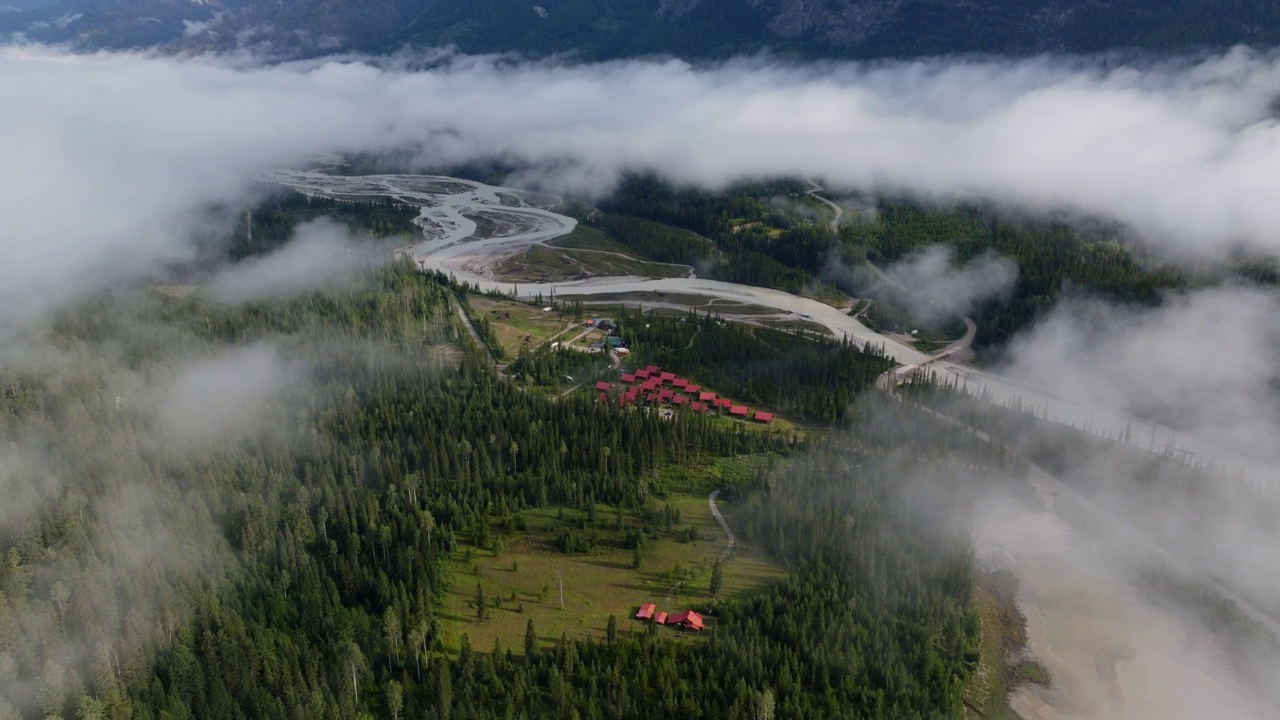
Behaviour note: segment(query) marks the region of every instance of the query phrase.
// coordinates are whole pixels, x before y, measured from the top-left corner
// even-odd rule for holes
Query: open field
[[[1016,605],[1008,599],[1002,600],[994,590],[990,576],[979,574],[974,594],[974,604],[979,616],[981,631],[980,660],[965,694],[965,717],[970,720],[981,718],[992,720],[1019,720],[1008,706],[1009,685],[1008,680],[1007,655],[1014,645],[1025,644],[1025,631],[1020,627],[1011,627],[1010,623],[1018,617],[1009,611],[1016,610]]]
[[[555,510],[533,510],[522,513],[529,529],[503,538],[501,551],[479,550],[459,550],[442,612],[448,648],[457,650],[465,633],[473,647],[486,651],[493,647],[495,640],[521,654],[527,620],[532,619],[542,643],[558,641],[562,634],[603,638],[610,614],[618,618],[619,633],[643,632],[644,624],[631,618],[641,603],[653,602],[666,611],[699,608],[710,602],[709,585],[712,565],[724,549],[726,538],[708,509],[707,496],[700,491],[697,495],[680,495],[652,501],[657,509],[669,504],[680,511],[681,519],[675,530],[695,526],[700,539],[686,543],[669,536],[647,541],[640,569],[632,569],[632,550],[604,544],[587,554],[565,554],[553,545],[562,523]],[[737,550],[724,565],[722,599],[745,598],[783,575],[783,568],[770,560],[762,549],[744,541],[739,534]],[[602,537],[615,535],[615,509],[600,505],[596,514]],[[489,618],[482,622],[476,617],[477,582],[487,597]],[[732,528],[739,521],[734,508],[721,502],[721,509]],[[664,627],[663,634],[693,642],[698,638]],[[623,514],[623,527],[639,526],[641,519]],[[564,606],[561,610],[557,577],[563,577]],[[565,511],[565,516],[584,516],[580,511]],[[708,618],[708,632],[714,632],[714,618]],[[700,475],[699,486],[713,481]],[[688,582],[673,592],[682,579]]]
[[[634,252],[608,234],[600,230],[582,225],[578,225],[571,233],[548,241],[546,245],[557,248],[596,250],[615,252],[627,255],[634,255]]]
[[[554,282],[600,276],[624,276],[662,278],[686,277],[690,272],[686,266],[651,262],[637,259],[631,256],[611,251],[557,248],[536,244],[503,260],[494,267],[495,277],[499,280],[509,282]]]
[[[515,357],[523,347],[531,350],[559,334],[572,324],[571,317],[556,311],[544,312],[541,308],[514,301],[504,300],[478,295],[470,295],[467,301],[476,316],[488,319],[507,357]]]

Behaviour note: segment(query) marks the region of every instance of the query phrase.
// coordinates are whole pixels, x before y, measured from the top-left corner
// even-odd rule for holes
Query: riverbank
[[[1125,572],[1107,559],[1112,555],[1053,513],[1051,498],[1041,509],[1004,498],[985,501],[977,508],[975,548],[981,563],[1002,563],[1018,580],[1017,606],[1026,619],[1026,650],[1049,672],[1050,685],[1024,684],[1013,692],[1008,705],[1024,720],[1113,719],[1160,720],[1200,720],[1211,716],[1243,720],[1267,717],[1259,703],[1236,685],[1223,658],[1214,653],[1211,646],[1196,641],[1202,634],[1191,619],[1179,617],[1152,603]]]

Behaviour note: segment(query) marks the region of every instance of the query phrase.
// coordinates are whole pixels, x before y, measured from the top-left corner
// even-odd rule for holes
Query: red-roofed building
[[[662,372],[659,377],[663,383],[674,381],[677,377],[674,373],[670,372]]]
[[[768,412],[758,411],[754,414],[754,419],[758,422],[768,424],[772,422],[774,418],[773,414]]]
[[[657,374],[661,372],[661,367],[654,365],[650,365],[646,367],[646,372],[651,375]]]
[[[700,391],[702,387],[698,385],[690,384],[684,388],[684,392],[693,395],[697,395]]]
[[[677,405],[685,405],[689,403],[689,397],[682,395],[674,395],[673,402]]]
[[[680,388],[686,388],[690,382],[688,380],[680,377],[675,377],[672,382],[673,386]]]
[[[648,603],[640,606],[638,611],[635,616],[636,619],[646,620],[651,619],[656,609],[656,604],[652,603]]]
[[[748,417],[750,413],[748,406],[731,406],[729,411],[730,415],[737,417]]]
[[[716,393],[709,391],[704,391],[699,393],[698,400],[705,402],[714,402],[716,399]]]
[[[675,394],[670,390],[664,389],[658,392],[658,402],[665,402],[672,398]]]
[[[701,631],[704,627],[703,619],[701,615],[691,610],[668,616],[666,624],[679,626],[687,630]]]
[[[690,405],[690,409],[696,412],[703,413],[708,412],[708,406],[704,403],[697,401],[693,401]]]
[[[606,392],[610,390],[611,386],[609,382],[603,381],[598,381],[595,385],[595,389],[602,392]]]
[[[653,621],[657,624],[662,625],[666,624],[666,621],[668,617],[668,613],[664,611],[660,611],[656,616]]]
[[[732,407],[732,401],[727,398],[715,398],[714,401],[714,407],[719,408],[728,408]]]
[[[651,374],[649,370],[645,369],[641,369],[634,373],[634,378],[639,379],[648,379]]]
[[[621,380],[622,382],[630,384],[635,382],[637,375],[629,373],[625,373],[621,375]]]

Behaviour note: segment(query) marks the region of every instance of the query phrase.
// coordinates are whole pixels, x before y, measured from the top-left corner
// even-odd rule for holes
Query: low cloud
[[[128,54],[69,55],[38,46],[0,49],[0,95],[21,99],[0,116],[0,212],[6,219],[0,282],[0,328],[9,327],[90,290],[192,258],[191,212],[210,203],[239,203],[254,172],[325,153],[409,149],[424,167],[495,158],[526,167],[518,180],[588,194],[605,193],[624,170],[656,170],[678,179],[713,186],[752,176],[803,175],[836,187],[907,191],[946,198],[967,192],[1030,208],[1064,207],[1126,222],[1157,245],[1176,253],[1213,254],[1245,244],[1268,254],[1280,250],[1280,181],[1271,170],[1280,163],[1280,129],[1272,112],[1280,78],[1278,58],[1241,49],[1209,58],[1140,63],[1049,57],[1021,61],[940,59],[903,63],[794,65],[760,58],[695,67],[679,61],[639,61],[570,66],[487,57],[434,56],[373,61],[334,59],[262,67],[245,57],[181,58]]]
[[[274,252],[245,260],[218,273],[208,285],[208,292],[220,302],[234,303],[288,297],[309,291],[333,291],[351,283],[351,272],[358,266],[390,257],[390,245],[358,237],[346,226],[324,218],[298,225],[289,242]]]
[[[184,30],[184,37],[188,38],[198,36],[209,32],[222,22],[224,15],[223,13],[214,13],[210,19],[202,21],[183,20]]]
[[[931,246],[885,269],[886,284],[899,291],[895,296],[900,301],[906,303],[913,316],[926,323],[969,312],[983,301],[1008,294],[1017,279],[1018,271],[1016,264],[1006,258],[988,252],[965,263],[958,263],[952,250],[944,246]]]
[[[164,385],[153,402],[152,417],[157,436],[162,441],[187,445],[246,436],[272,420],[264,415],[282,393],[303,381],[303,368],[285,359],[275,347],[269,344],[258,344],[246,347],[225,350],[216,355],[187,364]]]
[[[1274,322],[1280,299],[1273,290],[1246,287],[1224,287],[1171,296],[1158,308],[1120,308],[1092,300],[1066,301],[1039,324],[1011,344],[1006,372],[1052,390],[1054,394],[1094,407],[1118,409],[1149,417],[1242,455],[1280,461],[1273,439],[1280,436],[1280,335]]]

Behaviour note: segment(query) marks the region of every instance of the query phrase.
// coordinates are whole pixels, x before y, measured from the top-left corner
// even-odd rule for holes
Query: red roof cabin
[[[656,609],[656,604],[652,603],[640,605],[638,612],[637,612],[634,619],[646,620],[651,619]]]
[[[675,395],[673,398],[673,402],[677,405],[685,405],[689,403],[689,397],[682,395]]]
[[[673,386],[679,388],[687,388],[689,382],[686,378],[675,377],[672,382]]]
[[[611,386],[609,382],[603,381],[598,381],[595,385],[595,389],[602,392],[606,392],[610,390]]]
[[[674,381],[677,377],[674,373],[670,372],[662,372],[659,377],[663,383]]]
[[[716,393],[709,391],[704,391],[699,393],[698,399],[703,402],[714,402],[716,399]]]
[[[634,378],[637,379],[647,380],[651,374],[649,370],[645,369],[641,369],[634,373]]]
[[[704,627],[703,619],[701,615],[691,610],[670,615],[667,619],[667,624],[679,626],[685,630],[701,631]]]
[[[690,409],[696,412],[703,413],[708,412],[708,406],[704,403],[697,401],[695,401],[690,404]]]
[[[740,417],[748,417],[750,413],[748,406],[731,406],[729,411],[731,416]]]
[[[645,369],[648,374],[652,375],[657,374],[661,372],[661,367],[654,365],[650,365]]]
[[[654,619],[655,623],[661,625],[665,625],[668,617],[668,613],[664,611],[658,613]]]
[[[754,416],[755,421],[767,424],[771,423],[774,418],[773,414],[768,412],[757,411]]]
[[[621,375],[621,381],[629,384],[634,383],[636,379],[636,375],[629,373],[625,373]]]
[[[701,386],[692,384],[688,384],[684,389],[683,392],[693,395],[697,395],[701,389]]]
[[[665,402],[671,399],[675,394],[670,390],[664,389],[658,392],[658,402]]]
[[[731,400],[727,398],[715,398],[713,403],[715,408],[731,408],[733,405]]]

